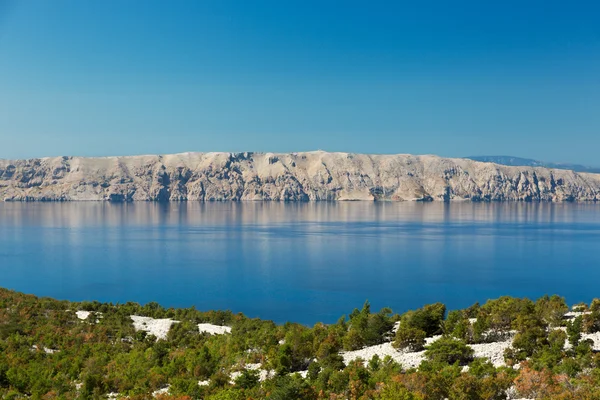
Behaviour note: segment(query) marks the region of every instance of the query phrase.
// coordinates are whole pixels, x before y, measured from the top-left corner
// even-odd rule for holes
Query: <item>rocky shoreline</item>
[[[0,160],[0,201],[108,201],[112,202],[151,201],[348,201],[356,200],[377,201],[455,201],[600,202],[600,174],[578,173],[573,171],[533,167],[514,167],[462,159],[443,158],[429,155],[372,155],[315,151],[302,153],[187,153],[168,155],[93,158],[63,157],[22,160]]]

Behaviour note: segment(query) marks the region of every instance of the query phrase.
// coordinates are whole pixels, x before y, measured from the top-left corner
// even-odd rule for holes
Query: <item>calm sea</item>
[[[158,204],[150,203],[121,204],[93,203],[0,203],[0,286],[38,295],[73,300],[158,302],[165,306],[186,307],[193,305],[202,310],[226,309],[280,322],[289,320],[309,324],[319,321],[332,322],[369,300],[375,310],[387,305],[398,312],[441,300],[452,309],[504,295],[535,297],[556,293],[566,297],[570,304],[600,296],[600,204],[449,204],[342,202],[337,203],[209,203]]]

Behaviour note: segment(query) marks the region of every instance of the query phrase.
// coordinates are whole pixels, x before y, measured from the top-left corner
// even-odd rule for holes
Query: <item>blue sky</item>
[[[377,153],[425,153],[445,156],[510,155],[600,166],[600,3],[596,1],[386,1],[204,0],[190,1],[40,0],[20,1],[0,0],[0,159],[63,155],[113,155],[208,151],[270,151],[279,152],[317,150]]]

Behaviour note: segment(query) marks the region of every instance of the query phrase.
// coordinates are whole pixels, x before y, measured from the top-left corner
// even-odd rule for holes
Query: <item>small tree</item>
[[[418,351],[423,350],[425,343],[425,339],[426,335],[425,332],[417,328],[406,326],[401,324],[398,329],[396,333],[396,338],[393,346],[399,349],[413,351]]]
[[[575,348],[577,347],[581,338],[581,333],[583,321],[582,317],[578,315],[572,322],[568,322],[566,327],[567,329],[568,340],[572,347]]]
[[[425,352],[425,356],[429,361],[433,362],[453,364],[457,363],[460,365],[466,365],[473,360],[474,350],[470,347],[466,345],[463,341],[452,338],[453,337],[444,336],[430,345]]]
[[[554,295],[550,297],[547,295],[538,299],[535,304],[535,310],[538,315],[545,323],[555,327],[560,326],[563,316],[568,310],[568,306],[567,306],[564,298]]]
[[[446,310],[445,304],[439,303],[434,303],[436,304],[426,305],[419,309],[405,313],[402,317],[401,321],[401,325],[403,325],[419,329],[425,332],[427,336],[442,334],[442,326]]]
[[[405,386],[398,382],[393,381],[386,384],[381,390],[379,394],[375,399],[384,400],[422,400],[423,398],[421,395],[410,392]]]
[[[255,370],[244,369],[240,375],[235,380],[235,385],[241,388],[246,389],[250,389],[255,387],[259,382],[259,372]]]
[[[546,398],[550,399],[555,397],[560,391],[560,387],[554,376],[550,370],[546,369],[539,371],[534,370],[526,364],[521,369],[518,377],[514,381],[515,387],[521,396],[533,398]]]

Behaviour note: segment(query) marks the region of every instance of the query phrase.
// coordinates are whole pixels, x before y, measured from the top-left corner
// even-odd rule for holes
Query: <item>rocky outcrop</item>
[[[392,155],[374,155],[318,152],[281,154],[265,153],[189,153],[170,155],[93,158],[65,157],[11,161],[0,159],[0,199],[7,201],[75,201],[88,200],[120,202],[127,201],[182,201],[267,200],[290,201],[333,200],[449,201],[456,200],[489,201],[600,201],[600,174],[577,173],[572,171],[532,167],[513,167],[462,159],[451,159],[434,156]]]

